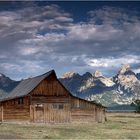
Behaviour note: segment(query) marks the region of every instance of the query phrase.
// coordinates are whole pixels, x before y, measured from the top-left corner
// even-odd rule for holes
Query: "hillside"
[[[15,81],[10,79],[10,78],[1,73],[0,74],[0,98],[1,96],[5,96],[5,94],[7,94],[13,90],[19,83],[19,81]]]

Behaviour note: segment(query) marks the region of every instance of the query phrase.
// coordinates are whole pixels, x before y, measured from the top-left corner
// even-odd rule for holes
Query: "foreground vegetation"
[[[4,123],[0,125],[0,138],[3,139],[15,139],[26,138],[30,139],[34,138],[44,139],[42,138],[51,139],[82,139],[131,139],[139,139],[140,137],[140,116],[135,114],[108,114],[108,121],[104,123],[76,123],[56,125],[40,124],[4,124]]]

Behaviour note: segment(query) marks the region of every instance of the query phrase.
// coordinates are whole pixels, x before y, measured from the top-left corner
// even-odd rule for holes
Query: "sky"
[[[0,72],[16,80],[18,80],[37,75],[42,74],[54,68],[59,78],[64,72],[73,71],[82,74],[88,71],[92,73],[99,69],[105,76],[112,76],[118,71],[123,64],[129,64],[136,73],[140,72],[140,1],[130,2],[109,2],[101,1],[96,2],[92,1],[84,2],[76,2],[56,1],[20,2],[1,2],[0,3]]]

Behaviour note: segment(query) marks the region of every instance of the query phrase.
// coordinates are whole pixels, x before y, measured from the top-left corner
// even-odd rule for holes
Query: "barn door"
[[[35,109],[35,118],[36,122],[44,122],[44,106],[36,106]]]
[[[70,122],[70,106],[69,104],[59,103],[55,103],[51,104],[48,104],[46,107],[46,122],[55,123],[59,123]]]

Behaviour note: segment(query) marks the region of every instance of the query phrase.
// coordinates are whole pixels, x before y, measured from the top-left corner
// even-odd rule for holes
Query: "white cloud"
[[[111,57],[107,58],[95,58],[91,59],[93,58],[89,59],[87,57],[86,62],[87,64],[92,67],[98,67],[96,68],[103,67],[103,68],[106,67],[104,68],[111,67],[115,67],[113,68],[118,67],[119,67],[124,64],[128,64],[132,65],[135,64],[139,64],[140,60],[140,58],[137,56],[132,55],[128,55],[126,56],[125,56],[118,58]]]
[[[136,68],[138,69],[134,69],[132,70],[136,73],[140,73],[140,68]]]
[[[34,47],[28,47],[30,46],[26,47],[20,48],[20,53],[23,55],[29,55],[37,53],[39,50],[39,48],[34,48],[36,47],[32,48]]]
[[[1,63],[0,67],[1,65],[5,71],[4,73],[7,75],[11,75],[14,79],[19,80],[23,78],[26,78],[30,76],[36,76],[36,75],[44,73],[50,70],[50,69],[47,64],[42,67],[43,63],[44,62],[40,61],[37,62],[33,60],[19,60],[21,61],[16,60],[14,64],[8,63],[10,62],[5,63]],[[16,73],[13,73],[14,72]]]
[[[88,13],[90,17],[90,22],[96,24],[101,23],[99,24],[104,24],[115,25],[113,26],[118,25],[122,25],[132,22],[130,23],[135,23],[139,22],[139,18],[135,15],[137,14],[136,11],[132,11],[134,12],[127,10],[129,9],[119,8],[120,7],[116,8],[116,7],[105,6],[101,8],[99,8],[93,11],[89,11]]]
[[[105,40],[109,41],[111,38],[111,40],[116,39],[116,36],[118,36],[122,35],[122,31],[120,29],[116,29],[113,27],[109,25],[96,25],[88,23],[84,23],[86,24],[79,24],[71,26],[68,34],[68,37],[74,39],[74,38],[76,39],[83,40],[83,39],[87,41],[89,40],[98,41],[107,41]]]

